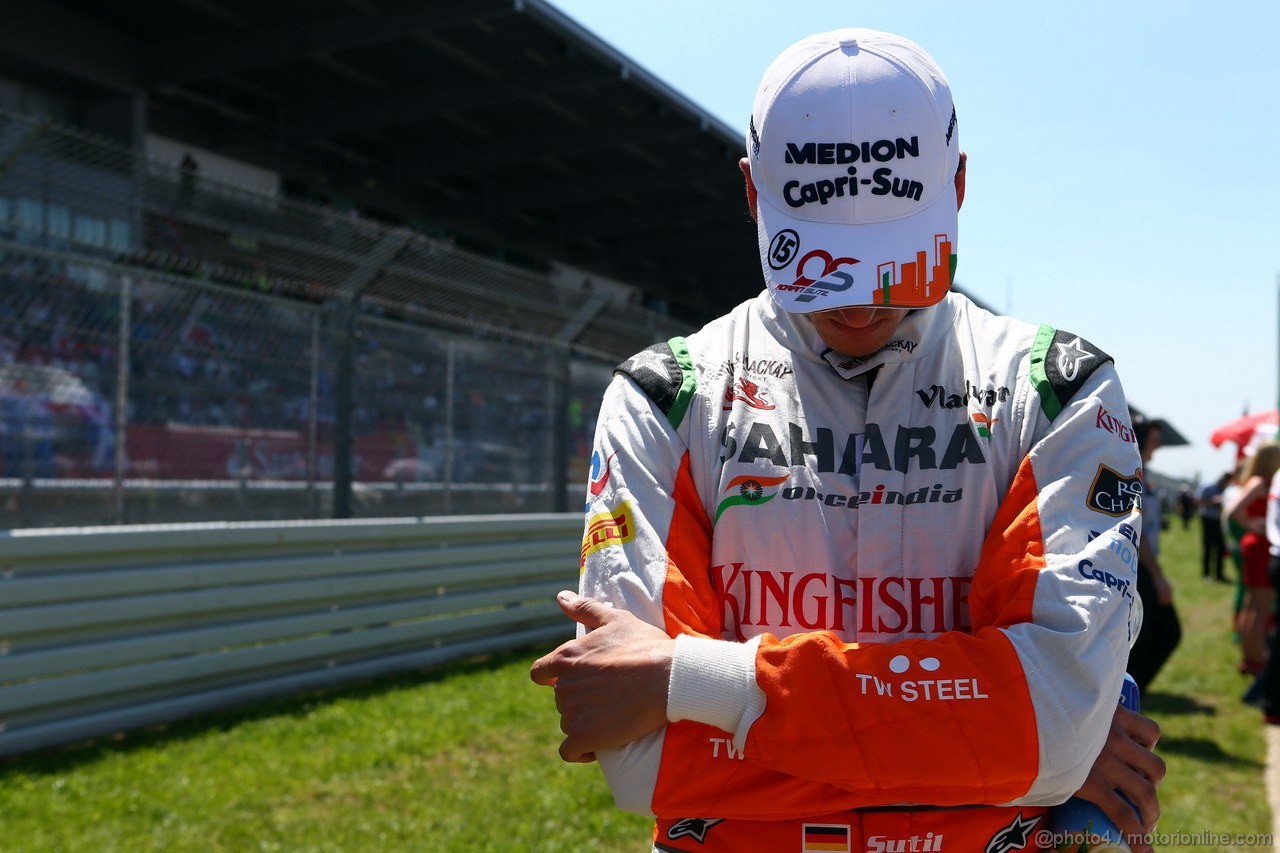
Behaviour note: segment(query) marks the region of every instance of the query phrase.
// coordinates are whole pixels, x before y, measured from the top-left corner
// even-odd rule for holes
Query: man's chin
[[[895,312],[883,312],[870,322],[863,325],[856,325],[842,321],[838,315],[828,315],[814,318],[814,327],[826,345],[843,355],[854,357],[859,357],[871,355],[880,350],[892,337],[906,312]]]
[[[890,329],[873,335],[843,334],[832,332],[820,335],[825,344],[833,350],[845,356],[854,357],[862,357],[872,355],[880,350],[888,341],[894,331]]]

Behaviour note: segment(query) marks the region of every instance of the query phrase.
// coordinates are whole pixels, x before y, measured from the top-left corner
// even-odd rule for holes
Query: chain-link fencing
[[[210,180],[188,166],[170,165],[36,117],[0,114],[0,527],[292,518],[550,511],[567,509],[581,497],[598,401],[615,363],[650,343],[687,331],[673,320],[609,293],[561,287],[540,271],[523,269],[462,250],[449,241],[310,203]]]

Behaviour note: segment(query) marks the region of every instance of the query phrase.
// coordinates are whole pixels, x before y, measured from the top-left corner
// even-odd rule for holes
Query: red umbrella
[[[1270,410],[1240,417],[1219,426],[1211,433],[1210,442],[1215,447],[1219,447],[1226,442],[1233,442],[1242,450],[1247,447],[1260,427],[1264,425],[1276,425],[1280,419],[1280,414],[1275,410]]]

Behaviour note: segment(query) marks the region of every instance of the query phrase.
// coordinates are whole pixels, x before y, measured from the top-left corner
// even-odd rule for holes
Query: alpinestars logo
[[[1021,810],[1009,825],[1001,829],[991,838],[986,847],[984,853],[1008,853],[1012,851],[1024,849],[1029,842],[1031,833],[1041,821],[1041,815],[1031,819],[1024,819]]]
[[[1066,381],[1071,382],[1075,381],[1081,366],[1087,361],[1097,357],[1084,347],[1080,336],[1076,336],[1072,341],[1058,345],[1057,356],[1057,365],[1059,373]]]
[[[765,493],[766,488],[776,486],[785,481],[787,476],[771,477],[749,475],[734,477],[723,490],[728,496],[723,499],[717,508],[715,518],[717,522],[722,513],[730,507],[748,505],[760,505],[767,502],[776,496],[777,492]]]
[[[703,843],[708,832],[713,827],[724,819],[686,818],[677,821],[669,828],[666,834],[668,839],[673,840],[684,837],[690,837],[699,843]]]
[[[755,383],[744,377],[739,377],[736,385],[726,388],[722,409],[726,411],[731,410],[735,401],[742,401],[752,408],[763,410],[773,410],[776,406],[764,399],[765,390]]]

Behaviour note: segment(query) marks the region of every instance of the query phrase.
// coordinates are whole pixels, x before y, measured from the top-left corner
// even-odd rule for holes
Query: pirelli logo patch
[[[589,519],[582,543],[580,563],[580,570],[584,565],[587,557],[610,546],[629,543],[635,539],[635,526],[630,505],[624,502],[621,506],[608,512],[596,514]]]

